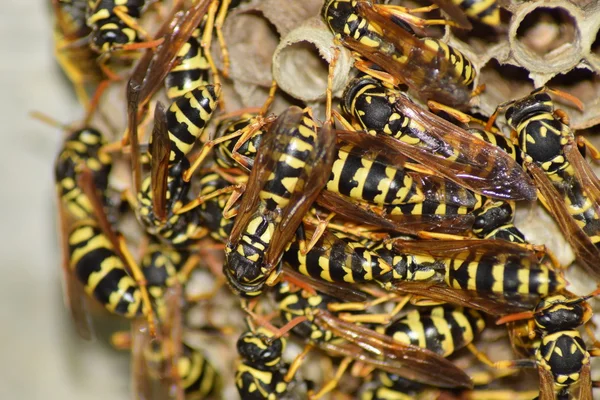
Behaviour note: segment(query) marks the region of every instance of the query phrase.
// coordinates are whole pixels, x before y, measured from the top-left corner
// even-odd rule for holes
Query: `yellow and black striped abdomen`
[[[108,185],[108,176],[112,167],[112,160],[109,154],[100,152],[100,148],[106,143],[101,133],[94,128],[83,128],[72,133],[65,141],[63,147],[56,160],[54,173],[59,196],[67,209],[74,218],[80,219],[92,216],[92,210],[90,202],[77,183],[78,175],[83,165],[92,171],[95,186],[103,197]]]
[[[199,350],[191,348],[191,347],[183,343],[183,354],[178,360],[178,370],[182,385],[184,389],[187,400],[196,399],[204,399],[212,395],[216,395],[220,389],[221,385],[221,379],[216,369]]]
[[[359,154],[353,146],[345,146],[338,149],[337,158],[334,163],[330,180],[327,184],[326,189],[349,197],[379,205],[414,203],[420,202],[425,199],[420,182],[413,179],[403,168],[391,164],[382,155]]]
[[[287,391],[287,384],[284,380],[284,365],[281,358],[286,345],[286,338],[273,338],[273,334],[260,327],[256,332],[248,331],[241,335],[237,343],[237,349],[242,361],[238,364],[235,376],[235,382],[240,398],[255,400],[277,400]]]
[[[359,243],[338,238],[326,231],[316,244],[306,255],[302,254],[298,240],[292,242],[288,250],[284,253],[283,260],[295,270],[305,275],[330,282],[351,283],[376,282],[390,281],[392,268],[385,260]]]
[[[440,355],[446,357],[474,341],[475,337],[485,328],[485,322],[481,314],[475,311],[446,305],[424,310],[415,309],[410,311],[406,316],[398,320],[385,329],[385,334],[402,343],[409,344],[428,349]]]
[[[379,48],[383,46],[383,38],[379,35],[379,30],[366,19],[359,15],[356,8],[357,4],[357,0],[326,0],[321,12],[324,19],[333,33],[342,38],[346,37],[350,37],[369,47],[375,48]]]
[[[500,9],[497,0],[453,0],[453,3],[463,10],[466,15],[476,20],[491,26],[497,26],[501,23],[500,16]]]
[[[422,39],[426,46],[437,52],[450,62],[454,70],[454,76],[464,85],[468,86],[472,85],[476,75],[476,72],[474,67],[468,58],[464,56],[461,52],[438,39],[430,38]]]
[[[141,12],[146,0],[88,0],[87,23],[92,30],[91,37],[91,45],[93,49],[99,52],[106,52],[111,51],[120,46],[133,43],[139,40],[138,32],[131,27],[116,14],[114,9],[119,6],[131,20],[136,20],[141,16]]]
[[[282,129],[276,140],[277,140],[273,154],[276,158],[275,165],[268,179],[260,193],[260,199],[266,203],[267,209],[272,210],[276,208],[284,208],[288,203],[290,197],[296,190],[300,178],[303,174],[305,170],[307,160],[313,151],[316,140],[316,126],[308,109],[303,111],[303,116],[300,123],[288,129]]]
[[[169,139],[171,143],[169,162],[170,166],[182,160],[189,153],[197,139],[201,136],[209,122],[211,117],[217,106],[218,98],[220,94],[220,86],[208,85],[198,87],[186,93],[173,102],[166,113],[168,131]]]
[[[564,279],[546,264],[533,263],[528,260],[510,256],[495,258],[479,257],[475,259],[462,260],[458,259],[448,260],[445,281],[450,287],[481,292],[491,292],[501,294],[508,297],[515,295],[544,297],[565,287]]]
[[[115,251],[114,247],[94,221],[90,220],[85,220],[76,224],[69,235],[70,268],[84,286],[87,293],[92,296],[102,304],[112,313],[126,317],[131,318],[141,315],[141,294],[137,283],[128,275],[124,262]]]
[[[179,64],[173,67],[165,79],[165,84],[167,92],[167,96],[171,99],[175,99],[200,86],[208,85],[210,66],[203,52],[203,49],[200,44],[200,37],[203,26],[202,25],[194,31],[189,39],[181,48],[177,56],[181,60]]]

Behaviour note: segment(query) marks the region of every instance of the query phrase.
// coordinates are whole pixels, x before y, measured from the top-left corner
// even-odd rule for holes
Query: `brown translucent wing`
[[[150,151],[152,157],[151,174],[151,186],[153,202],[153,210],[156,216],[162,221],[166,221],[166,203],[168,175],[169,169],[170,146],[171,144],[168,135],[167,124],[164,106],[158,101],[154,113],[154,126],[152,134],[152,141]]]
[[[149,332],[146,321],[141,318],[133,321],[131,326],[132,334],[132,343],[131,347],[132,355],[132,385],[137,398],[145,400],[161,400],[165,399],[180,400],[185,400],[184,388],[178,374],[177,366],[179,357],[182,352],[182,317],[179,303],[181,298],[181,287],[175,286],[165,291],[160,303],[162,307],[161,312],[162,319],[159,333],[156,337],[152,337]]]
[[[329,179],[335,156],[335,135],[326,123],[318,134],[312,151],[307,160],[297,185],[281,215],[281,222],[275,226],[274,239],[265,254],[265,266],[272,269],[276,267],[284,250],[295,235],[297,229],[306,214]]]
[[[193,32],[199,25],[209,6],[211,0],[199,0],[184,13],[179,12],[182,2],[178,1],[171,14],[157,33],[156,38],[165,38],[163,42],[156,51],[150,48],[138,62],[133,71],[128,86],[139,87],[139,93],[138,106],[144,106],[153,94],[162,84],[166,76],[178,61],[176,56],[181,48],[187,41]]]
[[[540,391],[539,400],[555,400],[554,381],[551,371],[548,371],[543,368],[538,368],[539,378]]]
[[[354,288],[350,285],[338,283],[332,283],[306,276],[297,272],[288,266],[284,266],[284,274],[304,283],[318,291],[347,302],[364,302],[368,299],[365,293]]]
[[[138,319],[131,322],[131,385],[135,398],[141,400],[149,400],[154,399],[154,382],[150,374],[150,370],[146,358],[145,351],[151,342],[150,335],[146,325],[143,320]]]
[[[440,145],[428,147],[413,146],[384,134],[373,135],[359,134],[365,137],[360,140],[354,137],[357,132],[338,132],[338,137],[345,141],[362,142],[362,146],[386,151],[386,156],[398,163],[405,163],[408,158],[415,160],[440,175],[475,192],[494,198],[506,200],[536,200],[535,188],[531,179],[509,154],[499,148],[473,136],[463,129],[431,113],[420,108],[403,95],[399,95],[396,106],[399,112],[423,127],[430,138],[425,138],[451,148],[461,158],[452,160],[438,153]]]
[[[395,106],[398,111],[423,127],[433,137],[454,149],[462,159],[453,162],[439,154],[435,154],[436,148],[420,148],[389,138],[398,143],[397,150],[403,149],[403,153],[451,180],[476,192],[490,197],[508,200],[536,200],[536,194],[535,187],[531,179],[510,155],[501,149],[474,136],[465,130],[431,113],[420,108],[406,97],[400,95]]]
[[[261,142],[255,158],[253,167],[250,173],[240,204],[229,238],[227,246],[231,248],[236,247],[243,232],[247,227],[260,202],[260,193],[267,181],[275,165],[276,161],[273,155],[276,144],[276,138],[279,132],[284,129],[289,129],[291,125],[291,120],[282,117],[289,114],[282,114],[271,126],[269,130],[262,135]],[[294,112],[298,112],[299,108],[295,107]]]
[[[317,199],[317,203],[321,206],[354,223],[362,225],[370,225],[382,229],[392,231],[399,233],[416,235],[420,232],[425,231],[429,231],[458,234],[465,233],[471,228],[474,221],[474,217],[470,215],[453,216],[437,215],[386,215],[382,212],[378,213],[367,206],[341,195],[327,191],[322,191]]]
[[[137,193],[141,185],[141,175],[139,161],[139,145],[137,141],[138,113],[140,107],[145,106],[149,99],[162,84],[166,76],[178,61],[176,56],[181,48],[187,41],[195,29],[200,23],[208,8],[210,0],[200,0],[185,13],[178,12],[182,7],[182,1],[177,1],[170,16],[165,21],[156,36],[158,38],[164,38],[164,42],[157,49],[148,49],[136,65],[127,84],[128,124],[129,139],[131,143],[132,157],[132,166],[134,186]]]
[[[120,243],[114,230],[105,213],[101,198],[99,195],[94,182],[92,171],[85,165],[81,165],[81,170],[78,176],[78,184],[83,192],[88,198],[92,206],[94,217],[100,228],[112,245],[116,253],[123,259],[125,259],[120,250]]]
[[[358,132],[339,130],[335,130],[339,145],[349,144],[353,146],[352,153],[370,160],[381,159],[393,166],[398,168],[406,166],[410,170],[410,162],[404,154],[396,152],[390,152],[389,149],[381,146],[373,146],[373,141],[377,141],[380,138]],[[423,183],[423,188],[427,193],[427,199],[436,201],[445,204],[468,207],[472,207],[476,204],[476,200],[473,195],[459,186],[441,177],[430,175],[426,175],[409,170],[407,172],[414,180]],[[436,190],[444,187],[444,190]]]
[[[442,283],[426,282],[395,282],[390,291],[406,294],[411,294],[416,296],[476,309],[495,316],[510,314],[532,309],[539,300],[539,297],[534,296],[520,297],[512,299],[503,298],[496,294],[492,293],[480,293],[473,291],[452,288]]]
[[[487,239],[435,240],[418,241],[412,240],[397,239],[393,241],[395,250],[401,253],[430,255],[434,257],[455,258],[472,258],[478,256],[485,256],[489,257],[502,256],[507,256],[516,257],[529,260],[533,262],[537,262],[538,258],[535,252],[517,244],[502,240]]]
[[[68,239],[69,231],[69,222],[67,219],[67,213],[65,209],[60,195],[61,189],[57,186],[57,192],[58,196],[57,203],[59,215],[59,234],[62,250],[62,271],[63,293],[64,301],[70,313],[76,329],[80,337],[86,340],[90,340],[94,337],[91,317],[87,308],[87,297],[80,282],[77,280],[70,267],[70,255]]]
[[[344,37],[342,41],[349,47],[377,64],[390,74],[404,82],[424,100],[434,100],[450,106],[464,105],[469,102],[471,93],[470,85],[463,84],[463,78],[458,74],[451,61],[443,51],[436,50],[428,46],[421,40],[395,23],[390,15],[386,15],[385,9],[375,9],[367,2],[359,2],[357,6],[358,11],[362,16],[381,30],[384,39],[391,44],[393,55],[386,47],[378,48],[365,45],[350,37]],[[401,59],[402,55],[406,59]]]
[[[568,241],[577,256],[578,261],[583,265],[590,274],[593,274],[596,279],[600,279],[600,250],[592,243],[590,239],[571,216],[562,195],[557,190],[549,180],[543,171],[536,164],[530,164],[526,167],[532,175],[551,213],[560,227],[566,240]]]
[[[456,22],[460,25],[461,28],[471,30],[472,29],[472,25],[468,19],[467,15],[455,4],[450,0],[432,0],[436,4],[445,12]]]
[[[572,165],[576,175],[590,200],[593,204],[593,206],[598,214],[600,214],[600,181],[591,167],[579,151],[577,145],[573,144],[569,144],[562,148],[567,159]]]
[[[335,335],[345,339],[357,346],[358,351],[348,354],[349,356],[403,377],[414,381],[439,387],[453,388],[455,387],[470,388],[474,385],[467,374],[448,360],[429,350],[415,346],[400,343],[387,336],[356,324],[344,321],[335,317],[326,310],[317,310],[314,315],[315,323],[324,328],[332,331]]]
[[[593,396],[592,389],[592,385],[590,365],[589,363],[584,365],[582,369],[580,374],[579,387],[579,391],[577,399],[584,400],[592,400]]]

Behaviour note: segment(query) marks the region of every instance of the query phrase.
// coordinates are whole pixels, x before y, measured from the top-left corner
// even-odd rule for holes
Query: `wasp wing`
[[[378,142],[380,138],[360,132],[337,130],[335,131],[338,141],[338,146],[348,144],[353,145],[352,153],[370,160],[381,159],[393,166],[399,168],[406,168],[407,172],[415,181],[420,182],[428,200],[436,201],[440,203],[458,206],[473,207],[476,203],[475,197],[469,192],[460,186],[439,176],[427,175],[409,170],[414,167],[413,162],[407,158],[405,154],[398,152],[390,152],[388,148],[373,142]]]
[[[285,209],[282,211],[280,223],[275,228],[274,238],[278,239],[273,241],[265,254],[265,265],[270,269],[274,269],[277,265],[285,248],[293,237],[302,220],[329,179],[335,155],[335,135],[327,124],[320,131],[310,154],[305,163],[302,173]]]
[[[338,283],[332,283],[310,277],[299,273],[290,267],[284,267],[284,280],[296,285],[307,291],[318,291],[347,302],[362,302],[367,301],[367,297],[365,293],[358,290],[349,285]],[[308,286],[310,289],[304,289],[304,286]]]
[[[464,79],[456,69],[446,52],[439,48],[439,44],[430,47],[425,43],[425,39],[420,39],[394,22],[391,16],[383,10],[375,9],[370,2],[359,2],[357,6],[358,12],[370,23],[380,30],[383,39],[391,45],[374,47],[368,46],[350,37],[344,37],[343,42],[349,47],[380,66],[390,74],[404,82],[424,100],[434,100],[446,105],[453,106],[463,105],[469,102],[471,93],[470,83],[465,83]]]
[[[252,218],[260,202],[260,194],[273,170],[276,163],[274,155],[275,149],[277,144],[276,140],[279,133],[286,129],[293,127],[294,122],[282,115],[276,120],[262,137],[260,145],[243,195],[240,204],[234,224],[231,231],[227,245],[230,248],[236,248],[243,232]]]
[[[170,143],[164,106],[159,102],[157,102],[154,114],[154,125],[151,142],[150,153],[152,157],[151,172],[151,188],[153,203],[153,210],[158,219],[162,221],[166,220],[167,185],[169,169]]]
[[[467,259],[471,259],[478,256],[493,257],[501,256],[499,257],[509,256],[515,258],[527,259],[533,262],[538,262],[538,258],[536,253],[521,245],[502,240],[488,239],[434,240],[416,240],[394,239],[393,241],[395,250],[401,253],[429,255],[433,257],[437,257]]]
[[[565,238],[569,243],[577,256],[577,258],[587,271],[596,277],[596,279],[600,279],[600,271],[597,266],[600,265],[600,250],[592,243],[590,239],[573,218],[566,206],[564,198],[553,185],[549,180],[544,171],[534,164],[528,164],[527,168],[532,175],[549,210],[558,224]]]
[[[539,378],[539,383],[540,389],[539,400],[555,400],[554,379],[551,371],[548,371],[543,368],[538,368]]]
[[[317,200],[319,205],[357,224],[376,227],[382,229],[407,234],[412,234],[416,235],[420,232],[425,231],[430,231],[459,234],[467,232],[472,226],[475,218],[471,215],[394,215],[387,215],[382,211],[376,211],[365,204],[361,204],[352,199],[327,191],[322,191]]]
[[[77,280],[71,270],[70,265],[70,253],[68,239],[69,222],[67,219],[67,213],[64,207],[61,195],[62,189],[57,184],[57,203],[59,214],[59,234],[62,250],[62,260],[61,264],[64,302],[68,309],[80,337],[86,340],[90,340],[94,337],[91,317],[87,308],[87,298],[82,286]]]
[[[429,350],[415,346],[401,343],[396,341],[390,337],[359,325],[347,322],[335,317],[326,310],[316,310],[314,316],[315,322],[326,329],[331,331],[336,335],[354,344],[357,350],[351,352],[347,355],[355,359],[366,362],[376,367],[401,376],[408,379],[435,386],[452,388],[456,387],[469,388],[474,385],[467,374],[448,360]]]
[[[521,296],[509,299],[490,292],[482,293],[467,290],[451,288],[444,284],[432,282],[395,282],[390,289],[391,291],[406,294],[411,294],[420,297],[426,298],[444,303],[449,303],[475,309],[496,316],[520,312],[526,310],[530,310],[539,302],[539,297],[535,296]]]

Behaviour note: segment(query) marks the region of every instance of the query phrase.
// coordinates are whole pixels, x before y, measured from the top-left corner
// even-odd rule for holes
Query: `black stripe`
[[[135,297],[135,293],[139,290],[137,287],[132,287],[128,287],[116,306],[115,309],[115,313],[122,315],[129,315],[129,309],[130,305],[136,303]],[[142,315],[142,304],[139,300],[137,311],[136,309],[134,315]]]
[[[503,289],[504,293],[509,294],[518,293],[518,289],[521,282],[520,281],[518,276],[519,272],[523,269],[522,265],[511,260],[507,260],[505,264],[504,272],[504,276]]]
[[[354,178],[357,170],[362,167],[362,164],[359,157],[354,156],[349,153],[347,158],[344,162],[340,173],[338,188],[340,193],[349,196],[351,191],[358,186],[358,182]]]
[[[387,178],[385,172],[385,165],[377,161],[377,159],[372,161],[372,163],[368,171],[365,182],[363,188],[362,195],[363,199],[372,202],[375,196],[379,195],[383,193],[378,187],[380,183],[383,179]],[[390,196],[390,190],[391,192],[391,197],[395,199],[394,186],[392,183],[386,196]]]
[[[481,258],[477,264],[476,270],[475,285],[477,291],[486,292],[491,292],[495,283],[495,279],[492,272],[494,264],[495,264],[494,259]]]
[[[80,282],[87,286],[90,275],[101,270],[101,262],[110,257],[116,257],[116,254],[112,250],[105,248],[97,248],[86,253],[80,258],[75,266],[75,273]]]
[[[99,281],[94,290],[93,294],[96,299],[103,304],[108,304],[111,295],[119,290],[119,283],[121,279],[127,276],[127,275],[124,269],[117,268],[113,268]]]
[[[448,346],[451,350],[453,352],[465,346],[465,330],[460,326],[455,317],[453,313],[454,309],[449,307],[444,307],[444,320],[448,327],[451,334],[451,339],[452,341],[451,346]],[[450,339],[449,337],[445,339]]]
[[[429,317],[424,317],[420,319],[420,320],[424,330],[425,338],[425,347],[430,350],[438,354],[443,354],[442,341],[446,339],[449,340],[449,338],[446,338],[435,326],[431,318]]]

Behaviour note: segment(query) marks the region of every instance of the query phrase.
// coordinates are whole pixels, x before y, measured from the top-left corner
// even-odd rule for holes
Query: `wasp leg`
[[[230,59],[226,41],[225,41],[222,29],[231,1],[232,0],[223,0],[220,7],[219,11],[214,23],[215,30],[221,51],[223,61],[223,65],[222,72],[223,76],[227,78],[229,77]]]
[[[205,26],[201,41],[201,46],[204,52],[204,54],[212,72],[213,78],[215,84],[220,84],[219,74],[211,54],[210,49],[212,41],[212,35],[214,28],[215,17],[219,4],[218,0],[213,0],[210,5],[207,11],[207,17]],[[219,97],[219,105],[222,111],[225,109],[224,96]]]
[[[340,319],[350,322],[361,323],[371,323],[383,325],[390,323],[393,318],[399,313],[410,300],[411,296],[403,296],[394,308],[390,312],[381,314],[354,314],[344,313],[340,314]],[[355,311],[356,310],[360,311],[361,303],[346,303],[342,304],[338,303],[343,310],[345,305],[347,306],[346,310],[352,310],[352,306],[356,305]],[[365,308],[377,304],[378,304],[377,299],[372,302],[365,302]],[[390,295],[390,298],[384,300],[386,301],[398,297],[394,295]],[[330,306],[334,303],[327,305]]]
[[[255,132],[259,130],[263,126],[269,123],[275,119],[274,117],[265,117],[258,115],[252,123],[240,130],[231,134],[215,139],[207,141],[202,147],[200,152],[190,167],[184,172],[183,177],[184,181],[189,182],[195,170],[199,167],[215,145],[239,137],[238,142],[241,146],[240,140],[243,143],[251,138]]]
[[[180,208],[174,207],[174,214],[183,214],[200,205],[211,199],[218,197],[223,194],[235,192],[240,190],[240,185],[231,185],[226,187],[216,190],[208,194],[199,196],[185,205],[178,207]]]
[[[600,150],[595,146],[586,138],[582,136],[578,136],[576,139],[577,144],[580,149],[584,149],[585,155],[589,154],[595,161],[599,161],[600,159]]]
[[[283,379],[286,382],[291,382],[293,379],[297,371],[300,367],[308,354],[314,347],[313,345],[309,343],[305,347],[301,353],[296,356],[296,357],[290,365],[288,370],[286,374]]]
[[[357,69],[377,79],[386,84],[396,87],[404,82],[388,73],[387,73],[374,68],[375,64],[369,61],[363,60],[357,60],[354,65]]]
[[[132,275],[139,287],[142,298],[144,315],[148,321],[149,330],[153,336],[156,335],[155,317],[146,284],[146,280],[142,272],[127,248],[124,236],[118,235],[119,249],[126,261]]]
[[[299,240],[300,253],[304,256],[315,246],[318,241],[322,236],[329,225],[330,221],[335,217],[335,213],[331,212],[325,219],[321,219],[317,217],[311,220],[313,223],[316,218],[316,228],[312,235],[310,240],[307,245],[305,238]]]
[[[434,25],[445,25],[453,27],[461,27],[461,25],[455,22],[444,19],[424,19],[410,14],[416,13],[426,13],[438,8],[438,6],[434,5],[412,9],[406,8],[401,6],[387,5],[374,5],[374,9],[383,15],[389,17],[396,17],[406,22],[411,25],[421,28]]]
[[[473,354],[479,361],[493,368],[498,369],[526,368],[536,368],[537,364],[535,360],[526,359],[520,360],[507,360],[494,362],[490,360],[488,356],[484,353],[478,350],[472,343],[466,346]]]
[[[309,393],[309,399],[314,400],[318,399],[322,397],[326,394],[332,391],[338,384],[344,373],[352,361],[352,358],[346,356],[341,362],[332,380],[327,383],[316,393]]]

